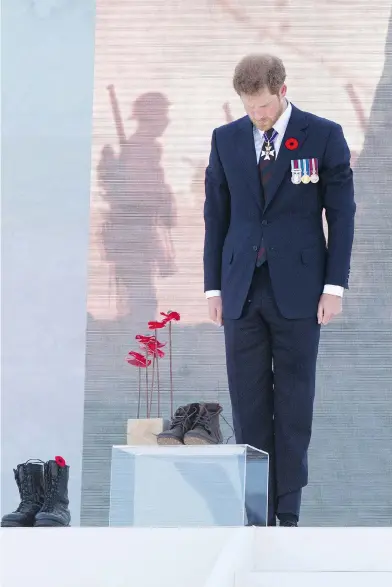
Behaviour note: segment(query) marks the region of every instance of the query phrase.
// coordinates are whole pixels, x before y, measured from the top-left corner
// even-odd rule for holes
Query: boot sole
[[[34,527],[70,527],[70,524],[66,524],[66,525],[59,523],[53,522],[41,522],[35,523]]]
[[[190,436],[186,436],[184,439],[184,444],[187,445],[215,445],[220,443],[214,442],[209,442],[207,439],[191,435]]]
[[[184,444],[181,441],[174,438],[166,437],[161,437],[163,438],[158,438],[157,441],[158,445],[173,446],[179,446]]]
[[[17,528],[30,527],[34,526],[32,524],[28,525],[22,525],[15,522],[16,523],[10,522],[6,522],[8,523],[1,523],[1,527],[8,527]]]

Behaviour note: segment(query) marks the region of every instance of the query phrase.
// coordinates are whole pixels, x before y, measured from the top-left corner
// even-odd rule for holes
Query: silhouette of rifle
[[[112,108],[112,112],[116,128],[118,140],[121,146],[126,142],[126,136],[123,122],[114,86],[115,85],[111,84],[106,87],[109,93],[110,102]]]

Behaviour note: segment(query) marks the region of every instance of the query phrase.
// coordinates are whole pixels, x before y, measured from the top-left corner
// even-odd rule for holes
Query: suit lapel
[[[244,173],[244,177],[248,184],[249,188],[259,207],[262,208],[262,190],[259,170],[257,162],[253,131],[253,125],[250,119],[246,116],[239,121],[239,126],[236,133],[236,151],[238,159],[241,161],[241,165]]]
[[[275,197],[279,187],[290,168],[292,159],[300,158],[298,154],[307,137],[307,128],[308,124],[306,114],[294,106],[292,106],[292,111],[288,125],[282,141],[271,178],[265,188],[265,208],[267,208]],[[298,142],[298,146],[295,150],[291,150],[286,147],[285,142],[290,138],[295,138]]]

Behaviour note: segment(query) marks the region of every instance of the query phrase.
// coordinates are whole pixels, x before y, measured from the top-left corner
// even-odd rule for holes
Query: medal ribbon
[[[309,167],[308,169],[309,160],[305,159],[304,159],[302,160],[301,161],[301,167],[303,170],[303,175],[305,176],[309,176]]]
[[[268,138],[267,134],[265,131],[263,137],[265,142],[269,143],[267,144],[273,143],[278,134],[278,133],[275,129],[270,138]]]
[[[298,160],[291,160],[291,169],[293,174],[296,173],[301,172],[300,165],[300,161]]]

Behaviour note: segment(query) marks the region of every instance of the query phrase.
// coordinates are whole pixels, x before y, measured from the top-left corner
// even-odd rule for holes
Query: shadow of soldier
[[[109,209],[100,229],[100,237],[106,260],[110,268],[112,290],[114,290],[119,314],[137,317],[138,321],[145,323],[156,315],[157,301],[155,283],[156,277],[168,277],[176,273],[175,254],[171,238],[171,230],[176,224],[176,208],[173,193],[165,181],[164,171],[161,164],[162,150],[159,140],[169,124],[168,111],[169,103],[166,97],[157,91],[141,95],[134,103],[131,119],[137,122],[137,128],[134,134],[128,138],[119,135],[120,146],[118,156],[110,145],[103,146],[100,162],[97,169],[101,194]]]

